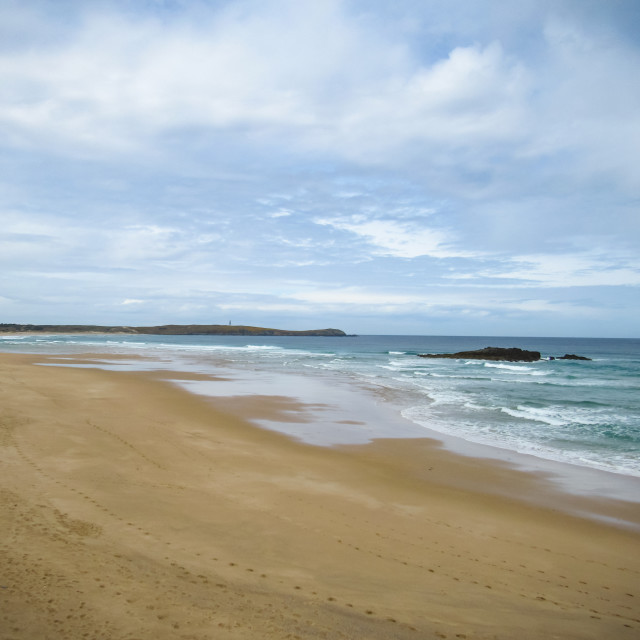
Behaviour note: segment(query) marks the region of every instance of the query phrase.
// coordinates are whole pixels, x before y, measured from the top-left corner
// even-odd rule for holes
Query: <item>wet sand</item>
[[[559,494],[543,476],[515,471],[502,463],[453,455],[431,440],[379,440],[369,445],[325,447],[307,445],[249,424],[261,402],[217,402],[193,395],[151,374],[36,366],[44,356],[0,354],[0,627],[2,639],[61,638],[152,639],[385,638],[640,638],[640,533],[574,514],[580,512],[640,524],[639,504]]]

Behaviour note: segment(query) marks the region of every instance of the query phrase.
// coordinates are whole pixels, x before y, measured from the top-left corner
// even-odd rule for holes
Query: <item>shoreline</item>
[[[283,396],[292,395],[289,388],[304,385],[309,373],[312,378],[331,385],[341,381],[352,388],[365,390],[370,396],[383,390],[383,397],[395,404],[403,420],[387,415],[382,422],[374,415],[376,428],[371,429],[371,437],[366,437],[355,428],[339,430],[330,425],[323,424],[321,429],[308,429],[302,438],[322,444],[323,437],[329,442],[332,436],[339,443],[347,443],[351,434],[354,443],[366,441],[375,437],[395,437],[395,432],[377,428],[381,423],[393,424],[393,429],[401,432],[402,437],[431,437],[446,443],[447,448],[462,454],[508,461],[522,468],[537,470],[554,475],[566,490],[584,492],[587,486],[590,493],[595,489],[609,496],[640,494],[634,485],[631,490],[623,486],[626,477],[640,478],[637,463],[637,454],[633,457],[632,450],[637,452],[637,443],[631,442],[632,449],[625,449],[623,442],[616,442],[607,431],[606,419],[602,417],[602,424],[598,424],[600,417],[597,410],[589,410],[591,415],[580,415],[583,409],[572,409],[571,403],[565,402],[566,397],[558,396],[556,406],[545,406],[546,398],[540,396],[537,400],[543,405],[535,405],[538,387],[529,385],[532,396],[525,397],[516,393],[509,399],[510,392],[502,397],[489,398],[486,404],[481,396],[478,403],[471,399],[470,409],[474,411],[467,411],[464,398],[459,398],[454,405],[447,398],[446,388],[443,398],[444,412],[438,406],[442,400],[438,383],[432,389],[427,385],[416,384],[417,394],[403,396],[400,387],[407,383],[401,379],[412,377],[413,371],[407,376],[402,373],[398,385],[392,373],[383,373],[383,387],[368,384],[367,379],[368,374],[360,370],[354,375],[349,374],[349,366],[340,364],[341,350],[334,353],[338,360],[337,370],[332,367],[330,374],[322,371],[324,364],[316,358],[309,368],[303,362],[307,354],[314,360],[315,348],[309,340],[306,348],[310,350],[302,358],[296,357],[294,343],[275,341],[276,347],[259,346],[254,348],[284,348],[279,358],[283,366],[272,367],[268,364],[272,357],[258,358],[256,368],[251,367],[252,358],[245,353],[251,351],[252,343],[244,344],[245,352],[238,357],[225,355],[208,349],[237,345],[236,341],[224,342],[193,342],[205,349],[200,357],[191,351],[192,341],[177,341],[164,343],[164,337],[159,341],[142,342],[136,347],[136,337],[129,341],[130,336],[114,336],[112,341],[102,344],[104,335],[96,336],[100,340],[95,340],[90,336],[68,343],[63,335],[43,337],[43,344],[39,347],[40,337],[33,341],[16,341],[14,347],[22,353],[35,352],[51,355],[57,351],[61,356],[68,352],[78,354],[95,349],[107,354],[107,358],[117,353],[141,354],[151,362],[162,360],[169,363],[165,368],[170,369],[178,368],[182,371],[189,368],[203,372],[209,371],[213,374],[221,366],[229,371],[230,381],[243,376],[243,370],[251,370],[249,386],[254,385],[259,378],[261,372],[273,377],[289,376],[290,386],[279,392]],[[624,407],[631,411],[632,428],[637,420],[631,408],[634,400],[623,395],[615,402],[613,398],[602,400],[609,408],[609,419],[613,425],[619,419],[626,425],[627,415],[615,408]],[[572,433],[561,425],[571,425],[575,419],[577,428],[581,423],[598,425],[599,433],[587,433],[585,443],[581,445],[579,429]],[[542,406],[546,412],[539,421],[536,410],[529,411],[528,406]],[[543,350],[552,349],[549,345],[531,343],[523,346]],[[293,376],[285,354],[292,347],[292,368],[297,370]],[[412,367],[406,360],[402,363],[388,362],[393,366],[381,368],[392,369],[398,364],[400,370],[404,367]],[[329,355],[332,349],[328,342],[317,354]],[[596,355],[604,348],[610,358],[609,348],[598,344],[594,346]],[[525,407],[521,412],[512,413],[511,409],[524,402]],[[411,345],[403,344],[400,336],[400,343],[388,348],[405,349]],[[505,376],[501,371],[495,374],[500,386]],[[283,430],[288,433],[291,429],[291,420],[286,420]],[[422,372],[416,372],[414,376],[416,382],[424,380]],[[578,345],[564,345],[569,350],[578,350]],[[261,426],[271,429],[274,425],[261,421]],[[407,355],[402,351],[388,351],[389,354]],[[529,376],[544,375],[555,375],[551,373],[530,373]],[[560,448],[565,436],[569,445],[565,448]],[[360,402],[360,411],[366,410],[366,403]],[[271,395],[274,389],[267,389],[263,395]],[[602,482],[598,480],[598,473],[608,480]],[[604,437],[603,448],[596,440]],[[362,353],[369,355],[369,344]],[[515,424],[507,424],[511,415]],[[377,378],[373,367],[371,379]],[[571,446],[575,435],[577,447]],[[613,356],[626,358],[624,353]],[[200,387],[207,386],[203,378]],[[249,392],[261,394],[260,389]],[[527,376],[517,382],[528,381]],[[551,352],[557,351],[559,347],[555,346]],[[265,356],[274,352],[264,351]],[[515,376],[508,371],[506,376]],[[450,377],[432,374],[436,377]],[[196,390],[196,384],[189,390]],[[332,391],[326,395],[331,398]],[[472,389],[471,396],[477,391]],[[153,362],[148,368],[154,368]],[[554,411],[560,411],[559,417]],[[355,421],[349,417],[346,421]],[[551,433],[556,428],[557,434]],[[484,374],[480,373],[479,381]],[[272,344],[267,340],[264,344]],[[463,348],[461,344],[455,348]],[[351,346],[345,352],[350,352]]]
[[[393,449],[402,460],[413,459],[416,451],[420,451],[413,463],[416,474],[420,476],[420,467],[437,465],[448,469],[444,483],[467,491],[477,489],[476,480],[468,482],[464,474],[457,476],[458,465],[477,468],[483,480],[482,492],[545,508],[559,509],[567,514],[603,522],[640,532],[640,477],[542,458],[516,451],[469,441],[419,425],[401,415],[398,407],[387,401],[371,403],[380,391],[346,383],[344,390],[340,383],[325,388],[320,384],[325,376],[314,376],[309,385],[315,393],[309,395],[309,389],[291,386],[290,379],[300,377],[296,374],[269,374],[269,383],[265,388],[255,383],[259,374],[253,373],[247,381],[230,378],[206,380],[177,380],[174,374],[163,372],[158,377],[202,398],[216,408],[221,408],[261,429],[283,435],[305,445],[357,452]],[[331,419],[343,430],[353,423],[357,431],[344,435],[340,431],[331,433]],[[530,488],[526,494],[515,495],[509,475],[516,479],[515,486],[523,484]],[[332,394],[330,403],[318,405],[318,391]],[[388,427],[380,432],[375,430],[374,422],[384,422]],[[329,434],[317,436],[316,424],[322,424],[322,431],[329,430]],[[241,395],[248,387],[250,395]]]
[[[631,638],[638,633],[638,533],[569,514],[541,477],[489,461],[457,456],[428,439],[380,439],[365,445],[312,446],[247,422],[263,401],[215,403],[148,373],[34,366],[48,357],[37,354],[0,354],[0,457],[0,551],[6,570],[2,578],[3,624],[12,640],[48,636],[130,638],[315,638],[328,637],[407,638],[438,637],[495,638]],[[638,516],[636,505],[603,502],[620,517]],[[528,492],[545,493],[551,502],[543,507],[522,499]],[[597,500],[568,496],[573,506],[603,507]]]
[[[331,447],[360,446],[388,440],[428,440],[438,449],[455,456],[484,461],[511,469],[515,472],[533,474],[544,480],[557,494],[634,503],[640,508],[640,476],[546,458],[498,446],[475,442],[419,424],[401,415],[401,405],[390,399],[377,388],[342,380],[338,382],[315,372],[309,385],[299,385],[301,375],[269,372],[268,376],[252,371],[248,379],[228,377],[222,381],[213,379],[212,385],[207,379],[176,380],[174,374],[164,373],[160,377],[211,401],[216,406],[224,406],[233,409],[241,397],[245,403],[250,396],[259,399],[260,406],[249,411],[243,410],[242,416],[257,426],[287,435],[308,444]],[[319,407],[319,390],[331,395],[331,402]],[[345,431],[332,431],[326,413]],[[261,375],[269,378],[267,385],[257,383]],[[322,434],[313,428],[313,422],[322,424]],[[376,422],[389,425],[379,431],[375,426]],[[346,432],[349,422],[358,426],[352,431]],[[298,421],[290,415],[294,412],[303,417]],[[275,395],[280,400],[274,404],[270,399]],[[304,422],[310,423],[310,428],[304,429]],[[377,396],[382,402],[372,402]],[[309,387],[313,387],[314,393],[309,393]]]
[[[317,371],[309,376],[295,373],[228,368],[222,359],[214,368],[223,370],[224,374],[201,372],[195,360],[188,364],[156,359],[145,354],[81,353],[70,355],[40,353],[43,366],[75,367],[145,374],[178,387],[262,429],[281,434],[305,444],[324,447],[363,446],[379,441],[408,440],[427,440],[440,451],[470,460],[482,461],[522,474],[533,474],[545,488],[520,498],[541,506],[548,506],[550,499],[563,504],[565,511],[640,530],[640,518],[619,519],[607,509],[593,511],[587,506],[590,499],[604,506],[608,502],[640,506],[640,476],[538,456],[496,445],[476,442],[425,426],[401,415],[402,405],[376,387],[370,387],[361,381],[354,385],[352,380],[329,378]],[[573,498],[584,504],[578,509],[571,505]]]

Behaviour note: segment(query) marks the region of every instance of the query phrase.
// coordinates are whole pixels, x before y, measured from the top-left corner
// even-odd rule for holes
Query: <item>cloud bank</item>
[[[0,0],[0,243],[2,315],[6,322],[216,322],[233,310],[242,322],[282,326],[342,325],[351,332],[500,334],[637,335],[640,203],[640,16],[635,2],[523,2],[518,4],[432,1],[388,3],[330,0],[316,4],[280,0],[229,2],[102,2],[18,3]]]

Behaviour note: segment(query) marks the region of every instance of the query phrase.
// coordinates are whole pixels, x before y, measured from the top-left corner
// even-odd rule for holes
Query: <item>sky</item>
[[[101,0],[0,0],[0,322],[47,324],[240,324],[291,329],[340,328],[348,333],[371,334],[640,337],[640,3],[636,0]]]

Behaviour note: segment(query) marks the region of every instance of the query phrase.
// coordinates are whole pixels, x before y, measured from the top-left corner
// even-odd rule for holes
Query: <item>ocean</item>
[[[98,359],[91,366],[115,369],[151,369],[195,372],[217,376],[217,381],[176,380],[192,392],[212,396],[262,395],[280,399],[280,418],[255,419],[262,426],[274,428],[311,443],[324,445],[365,442],[378,437],[402,437],[439,436],[559,462],[631,476],[640,476],[640,339],[621,339],[403,336],[305,337],[168,336],[90,335],[0,335],[0,351],[55,355],[63,359],[81,353],[131,355],[114,363]],[[445,353],[483,348],[487,346],[512,347],[540,351],[544,359],[533,363],[518,363],[418,358],[419,353]],[[550,360],[567,353],[590,357],[592,361]],[[290,397],[305,403],[305,412],[297,412],[284,402]]]

